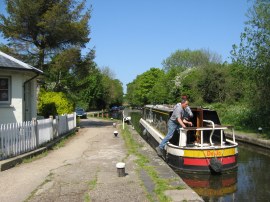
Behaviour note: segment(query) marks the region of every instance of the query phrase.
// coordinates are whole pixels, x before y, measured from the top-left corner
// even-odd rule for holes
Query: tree
[[[222,68],[220,64],[218,68],[217,65],[210,65],[210,66],[200,69],[201,73],[199,78],[198,79],[198,86],[197,86],[201,93],[203,100],[204,101],[208,103],[220,102],[224,102],[226,98],[226,92],[225,85],[226,75],[224,72],[224,68]]]
[[[141,106],[146,104],[153,103],[155,102],[155,98],[154,94],[153,89],[156,83],[164,76],[164,72],[158,68],[149,68],[151,69],[147,71],[142,74],[137,76],[135,80],[131,83],[128,84],[127,91],[127,97],[131,105],[137,105]]]
[[[208,50],[196,50],[192,51],[188,49],[184,50],[178,50],[173,53],[166,59],[162,61],[163,68],[166,72],[173,68],[176,68],[180,70],[178,71],[182,71],[187,68],[191,68],[195,67],[204,66],[210,63],[221,63],[221,56]]]
[[[151,103],[159,104],[163,104],[168,103],[169,99],[168,94],[168,90],[169,88],[166,75],[165,72],[161,72],[159,79],[158,79],[153,87],[149,98]]]
[[[103,98],[104,87],[102,84],[102,74],[98,68],[97,67],[96,63],[93,62],[94,55],[94,51],[90,51],[85,57],[81,58],[78,59],[78,63],[71,67],[73,68],[68,70],[72,74],[72,78],[68,83],[69,94],[73,95],[74,100],[76,100],[76,103],[83,107],[87,109],[95,108],[99,108],[101,101]]]
[[[5,38],[9,41],[8,46],[13,48],[14,52],[26,56],[29,60],[28,62],[43,70],[45,69],[45,62],[49,61],[50,57],[60,50],[72,47],[83,47],[90,39],[88,36],[90,32],[88,25],[88,22],[90,18],[90,10],[87,10],[83,15],[82,12],[85,6],[85,0],[80,3],[74,0],[34,0],[36,1],[28,0],[6,0],[7,10],[8,16],[0,15],[0,30]]]
[[[170,79],[168,82],[170,87],[169,92],[168,90],[171,100],[172,103],[179,102],[179,97],[180,99],[181,95],[188,95],[186,89],[183,87],[187,87],[188,83],[184,82],[186,78],[195,68],[189,69],[191,68],[189,68],[184,71],[178,71],[174,69],[171,69],[168,73]],[[193,80],[192,82],[194,82]]]
[[[136,79],[134,80],[130,83],[127,84],[127,92],[125,98],[127,103],[129,103],[131,105],[140,105],[140,103],[138,103],[136,98],[134,92],[136,89]]]
[[[267,0],[256,0],[253,6],[249,10],[247,15],[249,19],[246,23],[246,26],[243,33],[241,33],[241,41],[239,45],[233,44],[232,57],[233,62],[240,63],[248,67],[255,68],[262,68],[269,64],[270,40],[270,2]]]
[[[170,90],[171,98],[171,103],[174,103],[179,102],[179,97],[182,95],[187,95],[192,105],[200,105],[203,103],[201,93],[201,89],[198,88],[198,84],[199,80],[201,77],[200,72],[201,74],[201,68],[194,68],[190,69],[186,69],[185,71],[181,72],[177,72],[173,74],[173,81],[170,86],[171,86],[171,92]]]
[[[250,76],[250,75],[254,75],[254,69],[252,68],[246,68],[245,66],[235,63],[230,64],[226,65],[222,68],[224,68],[226,72],[226,81],[225,85],[226,91],[226,100],[225,100],[227,103],[240,102],[243,104],[248,103],[250,103],[250,99],[252,96],[255,86],[255,84]]]
[[[83,64],[87,62],[81,57],[81,53],[80,49],[73,48],[62,51],[53,57],[45,72],[46,77],[44,78],[46,83],[44,86],[47,90],[51,91],[60,92],[70,93],[71,89],[69,89],[76,85],[76,80],[80,80],[84,77],[89,74],[89,69],[91,68],[89,64]]]
[[[59,53],[52,58],[48,68],[45,72],[45,75],[43,87],[48,91],[61,92],[65,93],[67,97],[75,103],[76,103],[77,107],[82,107],[86,109],[91,108],[95,108],[97,103],[97,99],[101,99],[103,92],[104,87],[101,84],[102,79],[102,75],[98,68],[96,64],[93,60],[96,54],[93,49],[84,56],[81,55],[81,49],[71,48],[71,49],[67,49]]]
[[[38,0],[34,1],[28,0],[6,0],[7,10],[8,16],[0,15],[0,30],[3,35],[9,42],[6,46],[2,46],[1,49],[13,54],[36,67],[43,70],[45,74],[43,87],[48,91],[59,92],[65,93],[67,98],[78,106],[86,109],[95,108],[103,108],[113,102],[120,103],[123,93],[121,81],[114,80],[109,77],[106,84],[106,74],[100,71],[94,61],[95,55],[95,50],[90,50],[83,56],[81,52],[85,45],[90,40],[89,36],[90,30],[88,24],[90,17],[91,9],[85,9],[85,4],[86,0],[76,1],[78,0]]]
[[[241,42],[239,46],[235,45],[233,46],[232,55],[233,62],[245,66],[250,69],[254,70],[250,76],[250,80],[256,85],[252,94],[251,93],[250,102],[251,106],[258,116],[255,125],[260,126],[265,125],[263,126],[269,127],[270,113],[270,93],[269,95],[270,87],[270,25],[270,4],[269,0],[256,0],[253,5],[250,9],[248,13],[249,20],[246,22],[246,26],[244,31],[241,35]]]
[[[108,67],[102,67],[100,69],[102,76],[102,81],[101,86],[102,84],[103,88],[102,100],[100,100],[100,106],[102,109],[111,107],[112,106],[119,106],[123,104],[123,84],[117,79],[115,79],[115,73]]]
[[[111,105],[115,105],[119,106],[123,104],[123,85],[121,81],[117,79],[113,79],[112,82],[113,86],[112,84],[112,88],[111,97],[113,98],[110,104]]]

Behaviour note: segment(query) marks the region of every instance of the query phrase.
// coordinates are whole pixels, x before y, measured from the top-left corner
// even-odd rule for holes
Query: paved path
[[[70,138],[67,144],[60,149],[51,151],[46,157],[34,161],[30,163],[22,164],[16,167],[0,173],[0,202],[9,202],[23,201],[30,196],[29,201],[87,201],[89,192],[91,196],[91,201],[116,201],[123,192],[128,192],[131,201],[147,201],[147,200],[142,188],[136,186],[138,178],[135,173],[134,169],[129,169],[130,166],[136,166],[129,159],[127,170],[131,170],[126,177],[121,178],[117,177],[116,167],[116,163],[122,160],[126,156],[126,152],[123,148],[124,143],[122,139],[113,137],[114,129],[111,122],[103,122],[98,120],[90,122],[83,122],[83,128],[74,137]],[[118,187],[114,187],[114,193],[110,193],[108,188],[116,181],[119,181]],[[96,180],[98,190],[91,194],[91,182],[94,186]],[[125,181],[129,181],[129,185],[121,186]]]
[[[81,122],[81,128],[77,134],[69,138],[65,146],[55,150],[49,151],[47,156],[29,163],[25,163],[0,173],[0,202],[16,202],[27,201],[32,202],[36,201],[41,202],[61,201],[68,202],[88,201],[97,202],[110,201],[108,202],[129,201],[148,201],[147,194],[153,195],[154,184],[144,171],[138,172],[138,168],[135,163],[136,157],[132,155],[128,155],[124,142],[120,134],[116,139],[113,134],[114,128],[111,122],[92,118]],[[152,155],[150,164],[155,165],[160,174],[168,178],[178,178],[177,183],[185,187],[183,182],[162,160],[158,158],[154,151],[149,145],[146,144],[142,149],[143,154]],[[188,187],[183,190],[172,190],[166,192],[171,195],[174,201],[190,200],[195,201],[202,201],[200,197]],[[124,160],[126,164],[126,177],[117,177],[116,163]],[[139,139],[143,145],[143,139]]]

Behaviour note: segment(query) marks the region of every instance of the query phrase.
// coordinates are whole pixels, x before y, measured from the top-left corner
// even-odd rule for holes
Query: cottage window
[[[11,92],[10,77],[4,77],[0,76],[0,104],[10,104],[11,102]]]

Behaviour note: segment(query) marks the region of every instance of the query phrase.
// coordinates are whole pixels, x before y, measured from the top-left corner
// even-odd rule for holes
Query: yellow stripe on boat
[[[212,150],[214,149],[204,150],[184,150],[184,157],[194,157],[198,158],[213,157],[220,157],[231,156],[236,154],[235,149],[236,148],[229,148],[227,149],[220,149]]]

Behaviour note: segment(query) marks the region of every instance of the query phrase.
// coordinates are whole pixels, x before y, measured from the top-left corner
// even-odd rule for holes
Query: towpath
[[[27,201],[32,202],[36,201],[49,202],[56,201],[75,202],[84,201],[101,202],[106,201],[110,202],[129,201],[161,201],[155,191],[156,183],[149,175],[148,171],[139,167],[136,162],[137,156],[129,154],[121,133],[119,133],[118,137],[114,137],[113,133],[115,129],[111,121],[106,121],[94,118],[81,121],[81,129],[74,136],[70,137],[64,147],[50,151],[46,156],[28,163],[24,163],[0,173],[0,202],[18,202]],[[138,151],[149,159],[148,167],[154,168],[154,171],[158,173],[159,178],[163,180],[169,180],[173,188],[164,192],[165,195],[171,197],[171,201],[204,201],[177,176],[166,163],[157,156],[154,150],[133,130],[131,130],[133,136],[138,143],[142,145]],[[117,174],[116,163],[124,161],[126,165],[125,169],[126,175],[119,178]],[[173,189],[176,187],[181,187],[181,189]]]

